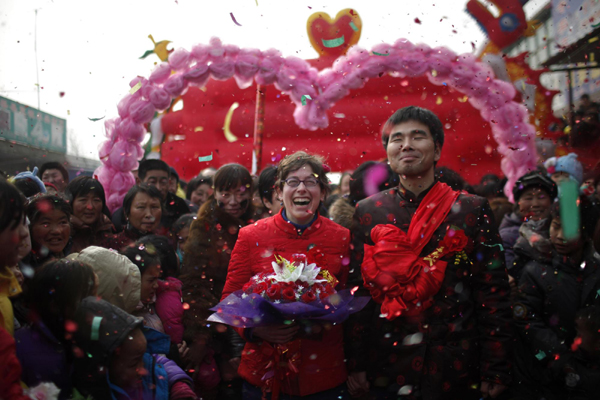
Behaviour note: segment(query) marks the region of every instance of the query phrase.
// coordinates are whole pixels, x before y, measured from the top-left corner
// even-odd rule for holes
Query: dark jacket
[[[178,381],[183,381],[192,386],[191,379],[173,362],[162,356],[152,355],[168,353],[170,342],[169,337],[149,328],[142,328],[142,319],[131,315],[103,300],[99,300],[94,297],[89,297],[83,300],[74,318],[78,328],[74,336],[76,345],[81,349],[86,356],[75,358],[74,379],[74,385],[83,396],[91,395],[97,399],[111,399],[125,397],[123,390],[110,383],[108,377],[110,361],[113,353],[127,337],[134,328],[141,328],[147,340],[147,348],[144,357],[144,367],[148,372],[142,379],[142,398],[152,400],[169,400],[169,389]],[[92,333],[91,322],[94,315],[103,317],[97,329],[97,340],[91,339]]]
[[[208,310],[216,305],[220,300],[226,280],[231,254],[237,240],[239,230],[248,223],[245,220],[234,218],[217,206],[216,200],[212,199],[201,206],[197,219],[192,222],[189,231],[189,236],[184,249],[184,260],[181,274],[179,278],[182,282],[183,300],[190,306],[183,314],[184,334],[183,338],[188,344],[202,341],[206,343],[212,338],[212,345],[218,355],[224,352],[229,353],[233,344],[230,339],[236,338],[235,348],[229,356],[240,356],[243,343],[240,338],[233,335],[221,334],[206,326],[206,320],[212,312]],[[247,214],[251,215],[250,210]]]
[[[391,321],[381,317],[381,306],[373,301],[346,323],[347,357],[351,371],[367,371],[371,386],[395,393],[405,385],[412,385],[413,394],[420,394],[423,399],[460,398],[473,385],[478,385],[482,379],[506,385],[510,379],[510,355],[512,335],[509,288],[499,236],[496,230],[491,210],[486,199],[472,195],[460,194],[450,212],[419,256],[424,257],[432,253],[452,226],[462,229],[469,240],[465,251],[468,256],[464,259],[453,254],[444,260],[448,262],[441,288],[433,298],[433,304],[418,315],[413,317],[401,316]],[[392,224],[406,232],[419,205],[430,189],[417,196],[401,187],[381,192],[358,203],[353,224],[353,249],[348,286],[360,286],[357,294],[368,293],[362,283],[361,268],[365,244],[373,245],[370,235],[371,229],[380,224]]]
[[[498,230],[505,250],[504,252],[506,264],[509,273],[510,275],[514,262],[515,255],[514,252],[514,247],[519,237],[519,229],[523,222],[523,218],[519,216],[516,212],[512,212],[512,213],[505,215]]]
[[[549,230],[551,222],[551,218],[546,218],[539,221],[530,220],[523,223],[519,229],[519,236],[513,248],[514,252],[514,259],[512,268],[510,270],[510,274],[518,281],[524,268],[530,261],[534,260],[543,263],[547,263],[551,261],[552,257],[552,246],[549,237]]]
[[[67,356],[64,345],[60,342],[44,324],[41,320],[31,325],[25,326],[15,332],[15,336],[17,356],[21,362],[22,370],[21,379],[27,386],[32,387],[44,382],[53,382],[61,391],[59,398],[64,399],[68,398],[71,394],[72,387],[71,380],[72,365],[71,361],[67,361]]]
[[[71,222],[72,232],[71,230],[72,243],[71,252],[73,253],[78,252],[90,246],[96,246],[103,242],[108,237],[114,235],[115,231],[110,219],[105,215],[101,213],[101,219],[97,226],[90,226],[86,225],[78,218],[72,215],[71,218]]]
[[[553,398],[559,399],[566,398],[568,392],[565,383],[567,366],[573,357],[570,348],[576,335],[575,316],[577,312],[587,306],[594,304],[600,288],[600,257],[589,243],[584,250],[583,263],[577,264],[561,255],[555,253],[550,263],[532,261],[527,264],[519,281],[519,299],[513,306],[514,318],[519,338],[515,368],[515,382],[522,382],[517,387],[519,391],[531,390],[543,393],[548,399]]]

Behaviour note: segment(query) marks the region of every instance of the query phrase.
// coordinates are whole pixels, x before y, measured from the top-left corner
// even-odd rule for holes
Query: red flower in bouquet
[[[301,301],[306,302],[304,303],[309,303],[318,299],[315,293],[311,290],[308,291],[306,291],[301,297]]]
[[[443,240],[440,242],[439,247],[444,247],[444,253],[447,254],[462,251],[468,243],[468,239],[463,230],[453,230],[447,233]],[[451,237],[452,231],[453,233]]]
[[[281,284],[284,289],[289,288],[294,290],[298,287],[297,286],[295,282],[281,282]]]
[[[268,297],[272,300],[277,300],[281,299],[281,288],[279,284],[273,283],[267,290],[266,292]]]
[[[282,294],[282,298],[285,300],[290,301],[294,301],[296,300],[295,293],[294,289],[290,288],[291,287],[287,287],[283,289]]]
[[[265,282],[260,282],[256,284],[253,290],[253,293],[262,294],[262,293],[267,291],[268,287],[268,284]]]

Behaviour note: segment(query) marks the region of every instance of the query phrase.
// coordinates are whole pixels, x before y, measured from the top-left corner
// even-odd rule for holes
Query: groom
[[[346,323],[348,366],[351,373],[348,382],[349,391],[356,395],[369,391],[379,399],[478,399],[482,397],[497,398],[509,384],[511,328],[512,316],[509,299],[509,288],[501,243],[488,202],[484,198],[456,192],[434,178],[434,168],[441,155],[444,138],[442,123],[431,111],[410,105],[397,111],[387,121],[383,129],[383,142],[391,169],[400,176],[400,185],[372,196],[358,203],[353,222],[353,249],[349,287],[359,287],[359,293],[371,295],[374,301]]]

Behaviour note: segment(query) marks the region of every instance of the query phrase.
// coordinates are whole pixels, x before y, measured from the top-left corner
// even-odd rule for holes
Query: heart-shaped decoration
[[[323,12],[318,12],[313,14],[308,18],[307,25],[307,31],[311,45],[318,52],[320,57],[331,57],[336,58],[346,53],[350,47],[358,43],[361,35],[362,22],[357,12],[352,9],[343,9],[337,15],[333,21],[328,14]]]
[[[479,61],[471,54],[457,55],[446,47],[432,48],[423,44],[415,45],[405,39],[399,39],[392,45],[383,43],[376,45],[371,52],[354,46],[344,55],[335,60],[332,67],[319,71],[305,60],[294,57],[283,58],[277,50],[240,49],[231,45],[223,45],[219,39],[212,38],[209,45],[195,45],[192,50],[178,49],[171,53],[167,62],[158,65],[149,78],[137,77],[130,82],[131,92],[118,103],[119,118],[105,122],[107,141],[102,146],[102,165],[95,173],[107,192],[107,204],[111,210],[118,208],[130,187],[120,183],[132,181],[131,171],[143,155],[139,126],[152,121],[155,111],[164,110],[169,104],[168,98],[174,98],[184,93],[190,85],[203,87],[210,78],[224,80],[233,77],[241,88],[247,87],[254,80],[261,85],[274,84],[277,89],[288,95],[295,104],[294,118],[297,125],[303,129],[314,130],[329,126],[327,112],[336,102],[364,85],[366,81],[389,73],[396,77],[415,77],[425,75],[433,85],[446,85],[466,95],[471,105],[480,111],[482,118],[490,123],[500,153],[505,157],[500,164],[508,180],[504,191],[512,198],[511,189],[518,178],[536,167],[535,127],[530,124],[527,109],[523,105],[513,101],[516,91],[512,84],[494,78],[493,70],[486,64]]]

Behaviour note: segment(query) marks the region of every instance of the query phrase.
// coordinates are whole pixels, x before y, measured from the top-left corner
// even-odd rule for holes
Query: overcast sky
[[[128,82],[137,75],[148,76],[158,59],[154,54],[143,61],[138,58],[153,46],[147,35],[152,34],[155,40],[172,40],[171,48],[183,47],[189,50],[194,43],[207,43],[212,36],[217,36],[225,43],[262,49],[277,48],[286,56],[296,55],[308,59],[317,57],[311,47],[306,32],[306,20],[313,12],[324,11],[333,17],[343,8],[354,8],[360,15],[364,24],[359,46],[367,48],[381,42],[393,43],[397,38],[406,38],[416,43],[423,42],[431,46],[444,45],[459,53],[473,52],[471,41],[479,47],[485,38],[474,21],[465,11],[466,0],[331,0],[309,1],[269,0],[106,0],[100,1],[64,0],[0,0],[0,95],[37,108],[35,40],[35,12],[37,8],[37,51],[41,110],[66,119],[69,133],[73,138],[68,152],[97,160],[97,146],[102,141],[103,121],[91,122],[88,118],[113,117],[117,115],[116,103],[129,91]],[[540,8],[547,0],[531,1],[526,8],[529,14]],[[234,15],[241,27],[233,23],[230,13]],[[414,23],[417,17],[422,24]]]

